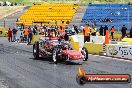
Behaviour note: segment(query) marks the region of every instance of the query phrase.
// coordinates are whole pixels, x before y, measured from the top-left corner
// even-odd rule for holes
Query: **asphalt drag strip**
[[[89,74],[128,74],[132,75],[132,62],[127,62],[114,59],[113,59],[91,55],[89,55],[89,58],[87,62],[83,62],[82,65],[75,62],[60,62],[57,64],[53,64],[51,60],[51,58],[45,58],[47,59],[42,58],[38,60],[33,60],[32,50],[32,46],[31,45],[29,46],[24,44],[12,43],[8,43],[6,38],[0,38],[0,83],[0,88],[2,88],[1,85],[4,88],[132,88],[131,82],[130,84],[87,84],[83,86],[78,85],[76,81],[76,76],[78,67],[83,66],[83,67],[87,72]]]

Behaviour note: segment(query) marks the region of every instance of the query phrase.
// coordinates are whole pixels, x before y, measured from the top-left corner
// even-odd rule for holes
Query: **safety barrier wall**
[[[40,39],[38,38],[40,38],[44,35],[33,35],[33,37],[31,43],[32,44],[36,43],[34,42],[36,41]]]
[[[132,45],[132,42],[119,42],[116,44],[128,45]]]
[[[0,36],[5,37],[7,37],[8,33],[5,28],[0,28]]]
[[[99,54],[103,52],[103,44],[105,37],[103,36],[92,36],[90,37],[92,41],[93,39],[94,43],[92,42],[86,42],[84,45],[84,36],[82,35],[72,35],[74,36],[70,36],[70,42],[73,49],[79,50],[79,48],[86,47],[88,49],[89,53],[94,54]]]
[[[76,36],[71,36],[69,37],[70,41],[71,47],[76,50],[79,50],[79,44],[78,40]]]
[[[82,35],[74,35],[72,36],[76,37],[77,41],[78,39],[79,44],[79,48],[82,48],[84,45],[84,36]]]
[[[97,43],[104,43],[105,40],[105,36],[90,36],[90,42]],[[84,36],[82,35],[73,35],[77,37],[79,43],[79,47],[82,48],[84,45]]]
[[[132,38],[124,38],[123,37],[122,42],[131,42],[132,44]]]
[[[132,59],[132,45],[128,45],[116,44],[110,44],[106,45],[106,55],[109,56],[115,57],[122,58]]]
[[[115,39],[121,39],[121,33],[114,33],[113,36]]]
[[[98,54],[98,55],[103,52],[103,44],[102,43],[98,43],[86,42],[84,45],[84,47],[86,47],[89,53],[94,54]]]

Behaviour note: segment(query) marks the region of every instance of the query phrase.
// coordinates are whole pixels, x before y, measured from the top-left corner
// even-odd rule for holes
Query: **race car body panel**
[[[71,60],[77,60],[85,58],[84,57],[81,52],[80,52],[76,50],[63,50],[63,53],[66,55],[68,55],[68,59]]]

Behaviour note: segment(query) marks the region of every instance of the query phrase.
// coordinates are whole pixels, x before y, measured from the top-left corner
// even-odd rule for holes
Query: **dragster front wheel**
[[[52,53],[52,59],[55,64],[57,64],[58,60],[58,52],[56,48],[55,47]]]
[[[88,52],[87,48],[83,47],[81,52],[84,56],[84,60],[82,61],[87,61],[88,59]]]

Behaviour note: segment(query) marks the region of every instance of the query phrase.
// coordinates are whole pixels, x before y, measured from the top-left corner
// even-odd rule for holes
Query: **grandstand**
[[[130,28],[132,24],[132,5],[124,4],[89,4],[85,12],[81,22],[94,22],[94,20],[99,28],[100,25],[104,25],[107,24],[110,28],[113,24],[114,25],[116,29],[120,29],[122,26],[123,25],[125,24],[128,28]],[[106,18],[111,19],[112,22],[102,22],[101,20]]]
[[[70,22],[71,21],[79,6],[74,4],[36,4],[38,5],[34,5],[29,8],[24,14],[22,14],[18,20],[19,21],[15,23],[20,24],[22,24],[30,26],[31,25],[34,23],[38,22],[39,23],[35,25],[40,25],[40,23],[43,23],[49,25],[47,24],[54,25],[55,25],[56,20],[57,22],[57,24],[60,25],[63,20],[66,23],[68,21]]]

